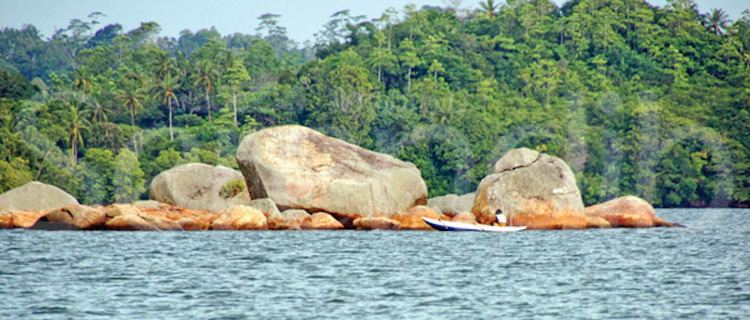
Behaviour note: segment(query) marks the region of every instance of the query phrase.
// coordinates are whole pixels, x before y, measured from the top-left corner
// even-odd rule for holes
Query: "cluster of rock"
[[[666,227],[674,225],[656,217],[653,207],[645,200],[632,196],[621,197],[604,203],[585,208],[572,171],[562,159],[524,148],[511,150],[495,163],[493,173],[484,178],[479,184],[471,211],[480,223],[488,223],[494,220],[496,213],[501,212],[507,215],[509,224],[513,225],[526,226],[530,229],[574,229],[624,227]]]
[[[245,137],[236,152],[241,172],[229,168],[196,163],[181,165],[163,172],[153,179],[149,191],[152,200],[92,207],[78,204],[75,198],[53,186],[33,182],[0,195],[0,228],[23,228],[57,230],[180,230],[191,231],[214,230],[431,230],[422,217],[470,223],[492,224],[498,212],[506,213],[510,225],[524,225],[531,229],[574,229],[620,227],[653,227],[674,225],[656,217],[652,206],[640,198],[623,197],[585,209],[572,171],[561,159],[527,149],[513,149],[496,162],[493,173],[483,179],[475,193],[427,199],[427,187],[415,165],[332,138],[302,126],[282,126],[262,130]]]

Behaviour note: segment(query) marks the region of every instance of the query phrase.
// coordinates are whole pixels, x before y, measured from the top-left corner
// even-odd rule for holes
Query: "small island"
[[[449,197],[427,199],[428,191],[420,172],[414,164],[362,148],[302,126],[291,125],[264,129],[246,136],[238,147],[237,158],[241,171],[198,163],[184,164],[162,172],[153,179],[149,189],[151,200],[105,206],[85,206],[57,187],[33,182],[0,195],[0,208],[5,208],[0,215],[0,227],[57,230],[199,231],[208,230],[338,230],[345,229],[432,230],[421,217],[473,223],[494,224],[496,211],[508,215],[509,225],[525,226],[532,230],[575,229],[625,227],[671,227],[676,225],[656,217],[653,207],[643,199],[630,196],[585,208],[572,171],[562,159],[525,148],[511,150],[495,163],[493,173],[483,179],[476,192],[448,201]]]

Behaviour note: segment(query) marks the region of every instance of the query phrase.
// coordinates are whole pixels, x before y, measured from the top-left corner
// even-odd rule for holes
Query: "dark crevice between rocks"
[[[530,167],[534,165],[541,160],[542,156],[542,152],[537,152],[537,156],[536,159],[531,162],[527,164],[521,165],[507,169],[494,173],[495,174],[503,174],[505,173],[514,171],[518,169],[526,168]]]

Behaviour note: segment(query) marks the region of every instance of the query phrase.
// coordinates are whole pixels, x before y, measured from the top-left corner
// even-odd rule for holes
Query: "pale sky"
[[[222,34],[228,34],[236,32],[254,34],[258,16],[265,13],[281,14],[280,23],[287,28],[289,37],[300,43],[306,40],[314,40],[314,34],[320,30],[334,12],[345,9],[350,9],[352,15],[366,15],[368,19],[379,17],[389,6],[400,10],[406,5],[412,3],[420,7],[424,5],[445,6],[446,0],[383,0],[379,1],[363,0],[243,0],[190,1],[182,0],[172,0],[166,1],[148,0],[0,0],[0,28],[9,27],[20,27],[25,24],[33,24],[47,37],[57,28],[66,27],[71,18],[84,18],[91,12],[100,11],[108,16],[102,20],[102,26],[111,23],[120,23],[126,31],[134,28],[144,21],[155,21],[161,25],[163,35],[176,37],[182,29],[196,30],[213,26]],[[725,9],[732,18],[737,18],[743,10],[750,8],[750,0],[696,0],[702,12],[715,7]],[[468,8],[475,8],[479,0],[463,0],[464,6]],[[650,0],[653,4],[664,5],[667,0]],[[564,0],[553,0],[560,5]]]

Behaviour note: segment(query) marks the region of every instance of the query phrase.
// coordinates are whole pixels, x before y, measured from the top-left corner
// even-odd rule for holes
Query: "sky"
[[[366,15],[368,19],[379,17],[387,8],[392,7],[400,10],[406,5],[412,3],[419,7],[424,5],[445,6],[447,0],[382,0],[378,1],[366,0],[218,0],[212,1],[158,0],[0,0],[0,28],[9,27],[19,28],[25,24],[33,24],[47,37],[56,29],[66,27],[72,18],[85,18],[88,14],[98,11],[103,13],[107,16],[101,20],[102,26],[111,23],[121,23],[125,31],[135,28],[143,21],[154,21],[160,24],[162,30],[161,35],[176,37],[184,29],[196,30],[214,26],[222,35],[238,32],[254,35],[258,16],[265,13],[281,14],[280,23],[287,28],[289,37],[300,43],[315,39],[314,34],[320,30],[334,12],[349,8],[352,15]],[[714,7],[726,10],[732,18],[738,18],[743,10],[750,8],[750,0],[697,0],[700,10],[707,11]],[[464,7],[475,8],[480,0],[463,0]],[[664,5],[667,0],[649,0],[654,5]],[[552,0],[561,5],[564,0]]]

